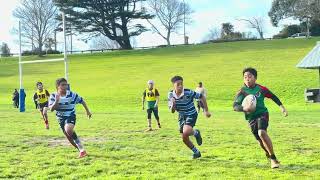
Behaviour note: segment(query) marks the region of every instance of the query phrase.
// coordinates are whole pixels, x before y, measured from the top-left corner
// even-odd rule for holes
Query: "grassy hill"
[[[17,58],[1,58],[0,65],[0,143],[0,178],[35,178],[46,177],[53,178],[78,177],[82,178],[93,177],[122,178],[126,177],[157,178],[268,178],[308,178],[320,176],[320,144],[318,136],[320,126],[318,104],[305,104],[303,92],[306,87],[318,87],[318,72],[314,70],[299,70],[294,66],[311,50],[319,39],[314,38],[310,40],[300,39],[242,42],[225,43],[131,51],[127,51],[69,56],[69,77],[72,90],[77,92],[86,99],[94,115],[92,120],[86,120],[82,108],[78,106],[78,119],[76,128],[90,154],[87,158],[79,160],[75,158],[77,154],[65,141],[52,112],[49,116],[51,128],[49,131],[45,130],[32,101],[32,96],[35,90],[35,83],[41,80],[50,92],[55,90],[54,84],[56,79],[64,76],[64,64],[60,62],[41,64],[28,64],[23,67],[23,81],[27,96],[27,112],[19,113],[12,108],[11,97],[13,90],[19,86]],[[263,154],[258,147],[243,118],[243,114],[232,112],[232,103],[235,94],[242,85],[242,70],[249,65],[258,69],[258,83],[264,85],[277,94],[287,107],[290,114],[288,118],[282,118],[277,107],[272,101],[266,101],[271,113],[270,133],[274,141],[275,149],[284,167],[278,170],[271,170]],[[204,157],[197,161],[190,160],[190,151],[183,145],[177,130],[176,115],[168,113],[166,103],[167,92],[172,88],[170,78],[175,75],[183,75],[186,87],[193,89],[200,80],[208,90],[208,100],[210,109],[214,114],[214,118],[206,119],[200,114],[197,127],[203,131],[204,145],[200,148]],[[160,92],[160,115],[163,125],[162,129],[148,133],[142,132],[146,125],[146,114],[141,109],[141,96],[148,79],[153,79]],[[24,60],[34,60],[38,57],[28,57]],[[45,57],[52,58],[57,56]]]

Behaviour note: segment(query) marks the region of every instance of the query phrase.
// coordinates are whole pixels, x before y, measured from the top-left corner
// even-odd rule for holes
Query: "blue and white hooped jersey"
[[[69,91],[67,91],[66,96],[62,97],[61,95],[60,97],[59,104],[56,110],[56,116],[59,118],[65,117],[69,117],[73,115],[75,115],[75,108],[76,104],[82,103],[84,99],[77,94],[73,92]],[[51,106],[54,104],[56,95],[58,93],[54,92],[56,93],[52,93],[49,100],[49,106]]]
[[[170,91],[168,94],[168,100],[169,102],[168,106],[170,107],[172,106],[171,99],[172,98],[174,98],[176,103],[176,111],[179,112],[180,115],[190,115],[197,114],[197,111],[194,105],[194,99],[199,99],[203,96],[202,95],[189,89],[184,89],[182,94],[181,94],[179,98],[174,91]]]

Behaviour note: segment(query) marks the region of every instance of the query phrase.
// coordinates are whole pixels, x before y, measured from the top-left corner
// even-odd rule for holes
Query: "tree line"
[[[66,22],[67,34],[70,38],[72,43],[72,36],[76,35],[85,41],[92,40],[98,44],[124,49],[133,49],[134,38],[149,30],[153,31],[166,41],[167,45],[171,44],[171,38],[173,33],[179,33],[184,27],[192,22],[192,15],[194,12],[189,4],[182,0],[22,0],[20,5],[14,10],[13,15],[21,21],[22,27],[22,31],[23,43],[31,46],[31,52],[35,52],[41,55],[44,47],[52,52],[57,50],[57,45],[56,34],[62,31],[62,20],[60,12],[64,12],[66,16]],[[291,33],[306,32],[308,36],[311,34],[320,35],[320,0],[273,0],[271,9],[268,14],[273,25],[278,26],[281,21],[288,18],[293,18],[299,20],[300,24],[296,25],[285,26],[278,36],[285,37],[293,34]],[[236,19],[247,23],[248,27],[256,31],[259,37],[255,37],[252,33],[246,33],[235,31],[234,26],[230,23],[223,23],[220,29],[210,29],[208,39],[228,39],[255,38],[264,39],[264,19],[261,17],[252,17],[247,19]],[[7,44],[3,44],[1,50],[2,53],[10,51]],[[147,22],[152,28],[148,29],[143,22]]]

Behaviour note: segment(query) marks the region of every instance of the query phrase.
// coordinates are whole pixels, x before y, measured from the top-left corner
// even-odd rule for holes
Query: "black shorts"
[[[249,123],[251,130],[251,131],[257,140],[261,140],[258,134],[258,130],[267,130],[269,123],[269,114],[267,113],[265,113],[263,114],[257,118],[249,122]]]
[[[190,115],[180,115],[179,113],[179,127],[180,133],[183,133],[183,127],[184,125],[188,125],[192,127],[194,127],[196,124],[197,119],[198,115],[197,112],[196,114]]]
[[[152,113],[152,111],[155,117],[155,119],[159,120],[158,107],[153,108],[147,109],[147,119],[151,119]]]
[[[71,124],[75,125],[76,123],[76,115],[71,115],[73,116],[65,117],[58,117],[59,124],[61,129],[64,131],[64,126],[67,124]]]
[[[38,109],[42,110],[41,111],[45,108],[43,107],[48,107],[48,102],[44,102],[46,103],[39,103],[38,105]]]

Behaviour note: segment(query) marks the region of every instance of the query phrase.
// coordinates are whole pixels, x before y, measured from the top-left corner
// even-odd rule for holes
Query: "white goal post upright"
[[[65,14],[66,13],[62,12],[63,27],[64,43],[64,55],[65,71],[65,79],[68,80],[68,68],[67,55],[67,51],[66,36],[66,27]]]
[[[21,23],[19,20],[19,85],[20,89],[23,89],[22,78],[22,66],[21,62],[22,58],[21,52],[22,54],[21,43]]]
[[[21,112],[25,112],[25,95],[26,97],[24,90],[22,82],[22,55],[21,38],[21,23],[19,20],[19,89],[20,87],[19,92],[19,111]]]
[[[22,51],[21,32],[21,23],[19,20],[19,82],[20,86],[19,95],[19,108],[20,112],[25,112],[25,97],[26,97],[23,85],[23,70],[22,65],[24,64],[43,63],[49,62],[64,61],[65,69],[65,77],[68,81],[68,62],[67,53],[66,34],[66,28],[65,15],[63,11],[62,13],[63,28],[64,44],[64,58],[53,59],[41,60],[26,61],[22,61]]]

